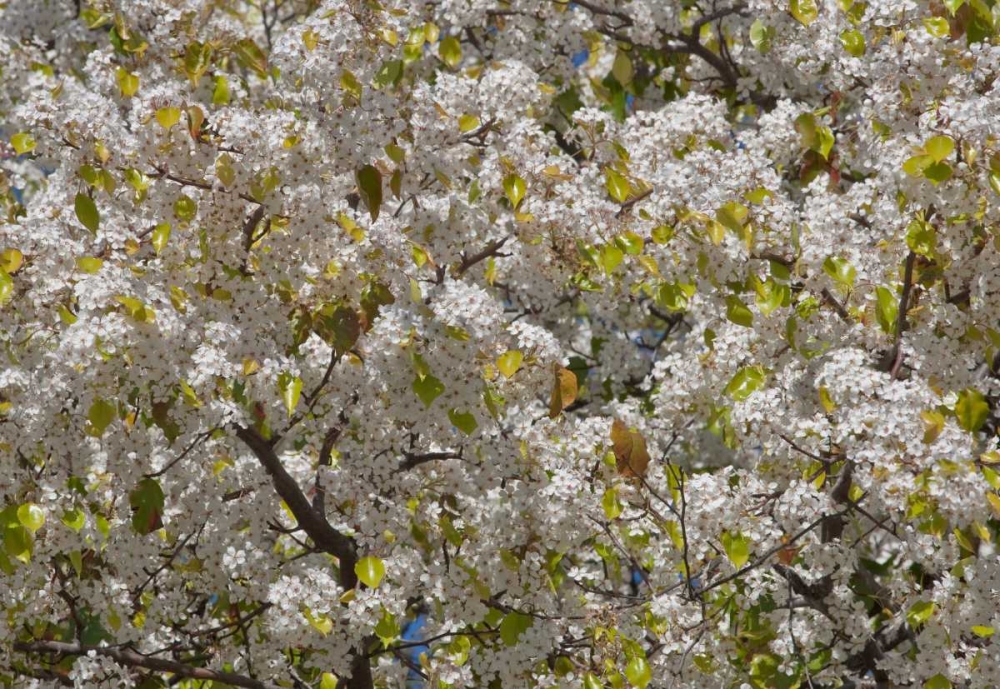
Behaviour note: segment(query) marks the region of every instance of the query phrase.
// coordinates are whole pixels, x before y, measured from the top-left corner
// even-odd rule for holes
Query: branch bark
[[[52,654],[60,656],[75,656],[86,655],[92,652],[99,656],[107,657],[124,666],[172,673],[181,677],[204,680],[210,680],[248,689],[280,689],[278,685],[261,681],[242,675],[199,667],[168,659],[144,656],[132,650],[120,648],[86,645],[79,642],[44,641],[16,642],[13,649],[25,653]]]

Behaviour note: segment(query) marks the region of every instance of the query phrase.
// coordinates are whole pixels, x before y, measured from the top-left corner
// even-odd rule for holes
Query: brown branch
[[[181,677],[194,679],[209,680],[249,689],[279,689],[278,685],[261,681],[242,675],[199,667],[163,658],[148,657],[129,649],[88,645],[77,642],[45,641],[15,642],[14,649],[22,653],[54,654],[62,657],[86,655],[90,653],[109,658],[122,665],[135,668],[141,668],[161,672],[168,672]]]
[[[904,270],[904,281],[898,310],[895,334],[893,362],[890,371],[890,375],[893,379],[897,379],[904,357],[902,343],[903,335],[908,326],[907,319],[907,311],[913,283],[913,271],[916,258],[915,252],[910,251],[906,259]]]
[[[480,251],[470,256],[461,253],[461,261],[455,269],[455,277],[460,276],[477,264],[493,256],[502,256],[505,254],[500,254],[500,249],[511,239],[512,235],[507,235],[498,240],[494,240],[489,243]]]
[[[352,539],[345,536],[331,526],[325,517],[316,512],[293,477],[287,472],[272,445],[251,428],[237,426],[236,434],[253,453],[271,478],[276,491],[288,506],[298,523],[319,549],[337,557],[340,561],[341,584],[347,589],[356,587],[358,581],[354,569],[357,559],[356,545]]]
[[[416,454],[408,453],[404,456],[404,460],[396,470],[397,473],[410,470],[416,467],[429,462],[451,459],[462,459],[463,455],[459,452],[448,452],[433,452],[421,454]]]
[[[832,306],[840,318],[846,321],[850,321],[850,316],[847,310],[826,287],[821,291],[821,295],[826,302]]]

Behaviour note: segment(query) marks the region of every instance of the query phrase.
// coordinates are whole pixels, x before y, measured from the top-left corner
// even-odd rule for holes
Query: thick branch
[[[320,550],[336,556],[340,561],[341,583],[345,588],[353,588],[358,582],[353,568],[357,561],[356,548],[353,540],[345,536],[332,527],[326,519],[314,509],[295,480],[289,475],[271,444],[253,430],[245,427],[237,427],[237,435],[252,451],[271,478],[276,491],[288,506],[298,523]]]
[[[208,668],[196,667],[173,660],[144,656],[134,651],[120,648],[85,645],[77,642],[43,641],[14,643],[15,650],[26,653],[56,654],[60,656],[74,656],[85,655],[92,652],[99,656],[107,657],[124,666],[172,673],[181,677],[204,680],[209,680],[250,689],[279,689],[278,685],[260,681],[239,674],[212,670]]]

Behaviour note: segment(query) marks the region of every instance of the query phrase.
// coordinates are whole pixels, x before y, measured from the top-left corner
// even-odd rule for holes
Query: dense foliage
[[[8,0],[0,3],[0,147],[0,679],[8,686],[395,688],[415,680],[429,687],[1000,687],[1000,567],[994,545],[1000,533],[1000,90],[1000,2],[981,0]],[[404,633],[419,618],[422,638]]]

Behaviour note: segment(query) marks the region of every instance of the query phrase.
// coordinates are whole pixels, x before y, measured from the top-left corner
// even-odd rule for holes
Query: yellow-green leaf
[[[625,51],[619,50],[617,53],[612,66],[612,74],[619,83],[624,86],[630,83],[634,77],[634,69],[632,61],[629,56]]]
[[[289,416],[293,414],[299,402],[303,384],[301,378],[295,376],[288,372],[282,372],[278,378],[278,387],[281,397],[283,403]]]
[[[10,141],[17,155],[21,155],[34,150],[36,143],[32,136],[27,132],[21,132],[15,134],[11,137]]]
[[[808,26],[816,20],[819,12],[815,0],[791,0],[790,7],[790,11],[793,17],[803,25]]]
[[[371,588],[377,588],[385,576],[385,566],[381,558],[369,556],[361,559],[357,562],[354,568],[355,573],[360,581],[367,586]]]
[[[526,192],[526,184],[524,179],[515,174],[508,174],[503,181],[503,186],[505,194],[512,206],[516,209],[524,197]]]
[[[506,378],[510,378],[520,369],[523,359],[523,354],[518,350],[508,350],[497,359],[497,366],[499,370]]]
[[[961,428],[972,433],[979,431],[984,426],[989,414],[989,406],[984,396],[977,390],[969,388],[960,392],[955,407],[956,418]]]
[[[382,176],[378,169],[372,165],[364,165],[357,173],[357,180],[360,194],[369,212],[371,218],[373,222],[377,220],[382,202]]]
[[[96,235],[100,222],[100,215],[92,198],[86,194],[82,193],[78,193],[75,198],[74,206],[76,217],[84,227],[92,233]]]
[[[550,399],[549,412],[550,418],[555,418],[576,399],[578,392],[578,384],[576,376],[573,372],[565,368],[556,366],[555,371],[555,378]]]
[[[952,138],[943,135],[933,137],[926,142],[924,146],[925,153],[935,162],[941,162],[947,159],[955,151],[955,145]]]
[[[631,186],[628,180],[621,174],[610,167],[605,168],[606,187],[609,194],[616,202],[621,203],[625,202],[631,194]]]
[[[171,232],[171,227],[169,223],[160,223],[155,226],[151,237],[152,245],[156,254],[159,254],[166,246],[169,240]]]
[[[462,58],[462,53],[460,41],[456,36],[448,36],[440,41],[438,47],[438,55],[445,64],[453,68],[459,64]]]
[[[859,31],[852,29],[847,29],[840,34],[840,41],[846,52],[855,57],[860,57],[864,55],[866,50],[866,45],[864,37]]]
[[[128,98],[132,97],[138,91],[139,85],[139,77],[129,72],[122,67],[118,67],[116,71],[117,82],[122,96]]]
[[[92,403],[88,412],[87,419],[90,424],[90,429],[95,436],[100,437],[108,427],[117,417],[117,410],[114,404],[103,399],[99,398]]]
[[[174,126],[180,121],[181,115],[180,108],[169,106],[158,109],[155,113],[155,117],[159,125],[163,128],[168,130]]]
[[[0,253],[0,269],[9,274],[16,273],[23,264],[24,257],[21,251],[15,248],[8,248]]]
[[[18,521],[33,534],[39,530],[44,525],[45,519],[45,513],[39,506],[33,503],[26,503],[19,506],[17,510]]]
[[[103,265],[103,260],[96,257],[83,256],[76,259],[76,265],[78,269],[87,274],[94,274],[98,273]]]
[[[728,558],[736,568],[740,568],[749,561],[749,543],[745,536],[741,534],[732,534],[728,532],[723,532],[721,538],[724,549]]]

